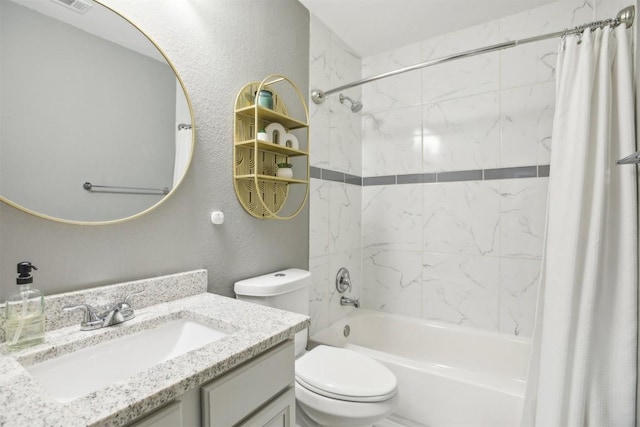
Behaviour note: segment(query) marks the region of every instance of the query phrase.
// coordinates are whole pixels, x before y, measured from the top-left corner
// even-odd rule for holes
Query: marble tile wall
[[[350,185],[324,179],[312,179],[310,264],[314,277],[312,331],[319,330],[346,313],[337,304],[333,283],[336,270],[344,264],[354,271],[355,295],[362,297],[363,307],[523,336],[532,334],[545,221],[548,178],[543,173],[520,179],[489,179],[488,169],[522,167],[548,171],[555,96],[554,72],[558,42],[557,38],[411,72],[362,86],[361,159],[357,158],[353,114],[334,101],[328,109],[311,103],[314,152],[311,165],[329,171],[337,171],[363,177],[364,186]],[[621,0],[560,0],[529,11],[426,40],[362,60],[361,76],[365,77],[469,49],[542,34],[612,16],[624,5]],[[349,49],[318,21],[311,18],[311,87],[336,87],[349,57],[353,80],[358,79],[357,60],[345,53]],[[466,181],[444,182],[449,171],[470,171]],[[476,172],[485,180],[474,180]]]
[[[546,211],[547,177],[363,187],[363,302],[365,307],[402,314],[526,336],[532,334]],[[554,70],[558,43],[556,39],[443,64],[363,86],[363,176],[443,172],[544,165],[549,163],[555,93]],[[595,14],[592,2],[566,0],[427,40],[389,52],[363,59],[363,76],[370,75],[479,47],[542,34],[593,20]]]
[[[313,280],[310,305],[312,321],[311,332],[319,330],[347,314],[352,308],[340,306],[338,296],[334,286],[336,273],[340,267],[348,267],[354,284],[350,295],[357,298],[361,297],[362,276],[361,235],[361,206],[362,194],[360,186],[329,180],[311,179],[310,194],[310,269]],[[309,101],[311,128],[311,166],[350,176],[361,176],[362,151],[361,116],[351,112],[348,106],[340,104],[337,96],[331,96],[321,106]],[[343,42],[316,18],[311,16],[310,74],[310,88],[330,89],[361,78],[362,60]],[[361,89],[350,89],[343,94],[357,100],[361,98]]]
[[[546,205],[547,177],[499,180],[451,182],[422,184],[363,186],[363,305],[368,308],[522,335],[530,335],[533,325]]]

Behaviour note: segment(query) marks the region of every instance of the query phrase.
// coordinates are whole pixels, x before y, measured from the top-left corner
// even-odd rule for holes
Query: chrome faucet
[[[63,311],[69,311],[79,309],[84,310],[84,316],[81,325],[81,330],[92,330],[110,326],[124,322],[135,317],[135,314],[130,303],[131,296],[145,292],[142,290],[130,294],[125,297],[124,301],[114,304],[98,316],[94,308],[87,304],[81,304],[63,307]]]
[[[351,279],[349,271],[344,267],[339,269],[336,278],[336,288],[339,293],[343,293],[349,291],[351,291],[352,287]],[[340,301],[340,305],[345,306],[352,306],[356,308],[360,308],[360,304],[358,299],[349,298],[341,295]]]
[[[346,296],[342,296],[340,300],[340,305],[345,306],[354,306],[355,308],[359,308],[360,306],[359,299],[344,297]]]

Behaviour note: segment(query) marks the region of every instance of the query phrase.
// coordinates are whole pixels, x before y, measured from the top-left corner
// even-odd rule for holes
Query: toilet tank
[[[300,269],[292,268],[235,282],[234,289],[237,299],[302,314],[309,315],[309,292],[311,277],[310,272]],[[296,355],[300,354],[306,347],[308,330],[297,332],[295,339]]]
[[[255,277],[236,282],[234,286],[234,290],[238,299],[306,315],[309,315],[309,292],[311,273],[305,270],[293,268]]]

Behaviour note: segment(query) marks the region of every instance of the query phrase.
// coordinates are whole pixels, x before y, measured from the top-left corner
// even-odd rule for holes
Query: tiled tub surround
[[[326,171],[326,178],[331,175],[342,182],[311,179],[310,192],[309,228],[310,232],[309,263],[312,279],[310,310],[313,321],[311,325],[312,333],[346,315],[352,308],[339,305],[340,297],[331,284],[335,283],[335,274],[340,267],[347,267],[350,271],[354,286],[351,295],[357,298],[361,296],[361,188],[357,185],[362,175],[362,136],[361,115],[352,113],[347,103],[341,105],[337,93],[320,106],[309,100],[311,138],[314,143],[310,163],[313,173]],[[325,25],[312,15],[310,19],[310,88],[333,88],[360,79],[362,71],[362,60]],[[342,93],[358,101],[361,97],[361,88],[352,88]],[[345,173],[350,184],[344,184]]]
[[[67,323],[66,319],[54,320],[58,305],[81,302],[99,305],[123,298],[126,294],[144,287],[146,292],[133,301],[136,318],[118,325],[93,331],[79,331],[81,316],[72,320],[74,325],[47,331],[44,343],[29,349],[10,353],[2,346],[0,359],[0,426],[52,426],[123,425],[148,412],[165,404],[180,395],[207,382],[293,336],[309,324],[307,317],[207,293],[207,271],[200,270],[184,274],[174,275],[47,297],[47,312],[51,314],[50,326]],[[229,335],[220,340],[165,362],[97,391],[64,404],[49,397],[39,384],[32,379],[22,365],[29,365],[155,326],[166,321],[180,318],[192,319],[226,331]],[[179,298],[181,291],[192,296]]]
[[[342,181],[312,179],[312,212],[326,219],[315,228],[318,237],[311,240],[311,253],[323,253],[335,241],[344,241],[354,234],[351,228],[362,227],[362,249],[311,258],[310,267],[313,274],[312,311],[312,330],[316,332],[346,315],[351,309],[339,306],[333,283],[336,270],[344,265],[350,269],[355,287],[353,294],[360,297],[364,307],[414,317],[443,321],[524,336],[532,335],[546,203],[548,169],[532,167],[485,171],[478,171],[479,175],[451,172],[457,178],[433,182],[405,183],[403,175],[390,177],[388,183],[382,180],[360,186],[347,184]],[[336,211],[329,211],[331,196],[360,190]],[[324,241],[318,231],[329,228],[329,238]],[[357,205],[361,216],[354,212]],[[323,240],[326,246],[317,246]]]
[[[555,64],[559,38],[439,65],[362,85],[362,171],[344,169],[328,160],[316,163],[312,157],[311,207],[310,230],[310,268],[315,275],[312,302],[312,332],[322,329],[348,313],[337,305],[333,283],[337,268],[342,262],[352,269],[357,295],[366,308],[525,336],[532,333],[544,228],[553,114],[555,105]],[[362,59],[361,78],[483,46],[543,34],[614,15],[625,4],[595,0],[559,0],[528,11],[443,35]],[[322,26],[312,26],[311,37],[313,59],[329,57],[335,46],[313,40],[336,38]],[[315,146],[336,147],[332,122],[313,121]],[[352,115],[347,108],[327,108],[326,102],[317,115]],[[330,75],[338,65],[328,61],[310,71]],[[311,78],[312,88],[329,89],[336,85]],[[355,242],[359,238],[362,244],[335,250],[335,243]]]
[[[311,125],[310,130],[313,143],[313,152],[310,158],[311,166],[327,168],[349,174],[362,175],[362,136],[361,115],[352,113],[347,103],[343,105],[339,102],[338,94],[331,96],[322,104],[317,104],[310,100],[308,101]],[[336,87],[361,79],[362,59],[327,27],[311,14],[310,19],[310,30],[312,34],[310,41],[310,88],[328,89]],[[345,90],[343,94],[357,100],[361,99],[361,89],[357,87]]]
[[[524,336],[532,335],[545,220],[551,138],[555,99],[555,66],[559,39],[553,39],[446,63],[363,85],[363,177],[396,176],[396,184],[421,179],[425,184],[388,185],[383,178],[365,178],[362,190],[362,251],[363,305],[368,308]],[[446,34],[363,59],[363,77],[472,49],[550,32],[595,20],[597,1],[560,0],[541,7]]]

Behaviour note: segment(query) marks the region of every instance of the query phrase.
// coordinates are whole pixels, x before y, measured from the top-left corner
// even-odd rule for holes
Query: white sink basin
[[[24,367],[34,378],[55,399],[62,402],[67,402],[102,388],[168,360],[223,338],[229,334],[192,320],[180,319],[163,324],[153,329],[142,331],[105,342],[34,365]]]

